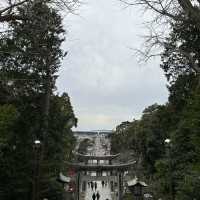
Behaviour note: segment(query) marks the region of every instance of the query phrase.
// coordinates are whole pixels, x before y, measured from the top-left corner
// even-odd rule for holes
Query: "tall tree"
[[[43,198],[49,196],[49,199],[53,199],[50,194],[49,188],[53,188],[58,171],[62,170],[65,154],[69,155],[70,149],[73,145],[73,141],[70,128],[77,123],[70,103],[70,99],[65,95],[61,97],[54,95],[55,83],[60,65],[61,61],[65,54],[60,47],[65,38],[60,15],[44,1],[39,1],[29,1],[17,8],[18,13],[25,19],[21,21],[12,21],[9,23],[10,31],[3,34],[0,39],[0,50],[1,54],[0,67],[0,72],[1,78],[0,85],[1,89],[0,102],[3,105],[7,103],[13,104],[17,111],[18,115],[13,131],[13,139],[11,144],[15,146],[15,152],[12,156],[5,153],[3,158],[7,157],[12,160],[15,167],[13,173],[7,173],[8,184],[4,184],[3,190],[3,194],[6,194],[6,199],[31,199],[32,189],[32,183],[34,182],[33,171],[35,160],[35,149],[33,148],[34,140],[38,139],[41,140],[42,148],[39,157],[39,179],[40,181],[37,186],[38,190],[37,198]],[[58,150],[56,145],[60,146]],[[12,165],[11,161],[8,166]],[[57,117],[55,119],[54,112]]]
[[[161,67],[162,67],[169,81],[174,81],[180,75],[184,75],[188,74],[199,75],[200,69],[199,63],[200,61],[199,47],[200,39],[199,35],[200,31],[196,26],[188,21],[186,22],[179,22],[173,23],[171,24],[172,28],[171,32],[169,36],[170,37],[165,38],[164,47],[164,51],[161,55],[162,59],[162,63]]]

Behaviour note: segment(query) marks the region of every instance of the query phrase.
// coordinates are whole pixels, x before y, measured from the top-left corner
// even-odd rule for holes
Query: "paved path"
[[[111,197],[111,192],[109,184],[105,187],[106,186],[102,187],[102,185],[100,181],[97,181],[97,191],[99,191],[100,196],[100,200],[104,200],[109,199],[109,200],[113,199]],[[99,136],[98,135],[95,139],[94,148],[94,155],[100,156],[105,154],[105,150],[102,146],[101,141],[102,138]],[[86,193],[85,196],[85,200],[92,200],[92,196],[95,191],[91,191],[93,190],[87,185]],[[103,163],[104,162],[100,163],[103,164]]]
[[[108,199],[111,200],[111,193],[110,188],[109,186],[105,187],[106,186],[102,187],[101,182],[97,182],[97,191],[99,191],[100,196],[100,200],[104,200]],[[91,188],[87,188],[86,193],[85,200],[92,200],[92,196],[95,191],[96,194],[95,189],[93,192]]]

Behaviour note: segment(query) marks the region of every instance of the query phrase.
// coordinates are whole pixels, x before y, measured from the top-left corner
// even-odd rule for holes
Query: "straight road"
[[[86,194],[85,196],[85,200],[92,200],[92,196],[94,192],[96,195],[97,191],[98,191],[100,195],[100,199],[98,200],[104,200],[108,199],[111,200],[111,191],[110,186],[108,183],[107,186],[102,186],[102,183],[99,181],[97,181],[97,189],[96,191],[91,189],[91,187],[87,184]],[[105,139],[99,136],[98,135],[95,139],[93,151],[94,151],[93,154],[97,156],[101,156],[106,154],[104,153],[108,153],[103,147],[101,141]],[[103,161],[99,163],[101,164],[105,163]],[[94,176],[97,174],[93,173],[91,174]],[[102,175],[107,175],[105,174],[104,174]],[[97,200],[97,199],[98,198],[94,199]],[[94,181],[95,183],[95,180]]]

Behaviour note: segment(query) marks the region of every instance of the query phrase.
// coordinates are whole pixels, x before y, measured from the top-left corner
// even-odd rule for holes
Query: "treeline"
[[[15,7],[15,11],[20,18],[8,22],[0,36],[0,200],[13,200],[42,199],[46,198],[49,200],[58,199],[62,199],[63,186],[56,181],[58,176],[61,171],[66,172],[65,161],[69,160],[71,156],[71,152],[76,142],[71,130],[72,126],[76,126],[77,120],[73,112],[69,96],[65,92],[61,95],[56,94],[56,90],[55,83],[62,58],[67,54],[61,50],[61,46],[65,38],[65,32],[62,25],[62,19],[57,10],[44,1],[28,1]],[[35,144],[35,140],[39,140],[42,144]]]
[[[88,147],[92,146],[93,145],[91,140],[89,138],[85,138],[87,139],[84,139],[80,142],[78,150],[78,153],[83,154],[87,154]]]
[[[171,32],[168,38],[165,39],[164,50],[161,56],[161,67],[164,71],[168,81],[169,98],[167,103],[164,105],[153,104],[144,110],[141,119],[130,122],[124,122],[117,126],[115,133],[111,136],[112,151],[115,153],[122,150],[133,152],[139,164],[137,174],[141,178],[146,180],[149,185],[149,189],[153,194],[156,199],[160,198],[164,200],[172,199],[183,200],[200,199],[200,109],[200,79],[198,70],[200,61],[200,32],[196,25],[189,20],[182,22],[175,22],[171,24]],[[168,144],[164,142],[167,137],[172,141]],[[187,55],[191,55],[194,62],[189,59]],[[177,51],[177,49],[182,49],[182,51]]]

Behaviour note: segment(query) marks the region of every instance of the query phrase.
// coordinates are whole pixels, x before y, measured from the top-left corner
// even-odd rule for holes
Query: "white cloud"
[[[85,130],[106,128],[111,129],[123,120],[130,120],[134,117],[139,117],[143,109],[147,106],[156,102],[163,103],[167,100],[167,91],[165,87],[165,79],[159,65],[159,60],[154,60],[146,66],[139,66],[133,53],[128,47],[139,47],[143,41],[138,35],[142,34],[144,30],[141,24],[143,21],[142,15],[136,9],[124,11],[117,0],[88,0],[87,4],[80,9],[80,16],[73,16],[66,18],[65,25],[69,32],[65,45],[63,45],[64,49],[69,49],[69,56],[63,61],[63,66],[60,72],[60,77],[57,84],[59,91],[67,91],[71,97],[75,112],[79,120],[79,125],[78,129],[84,129]]]

